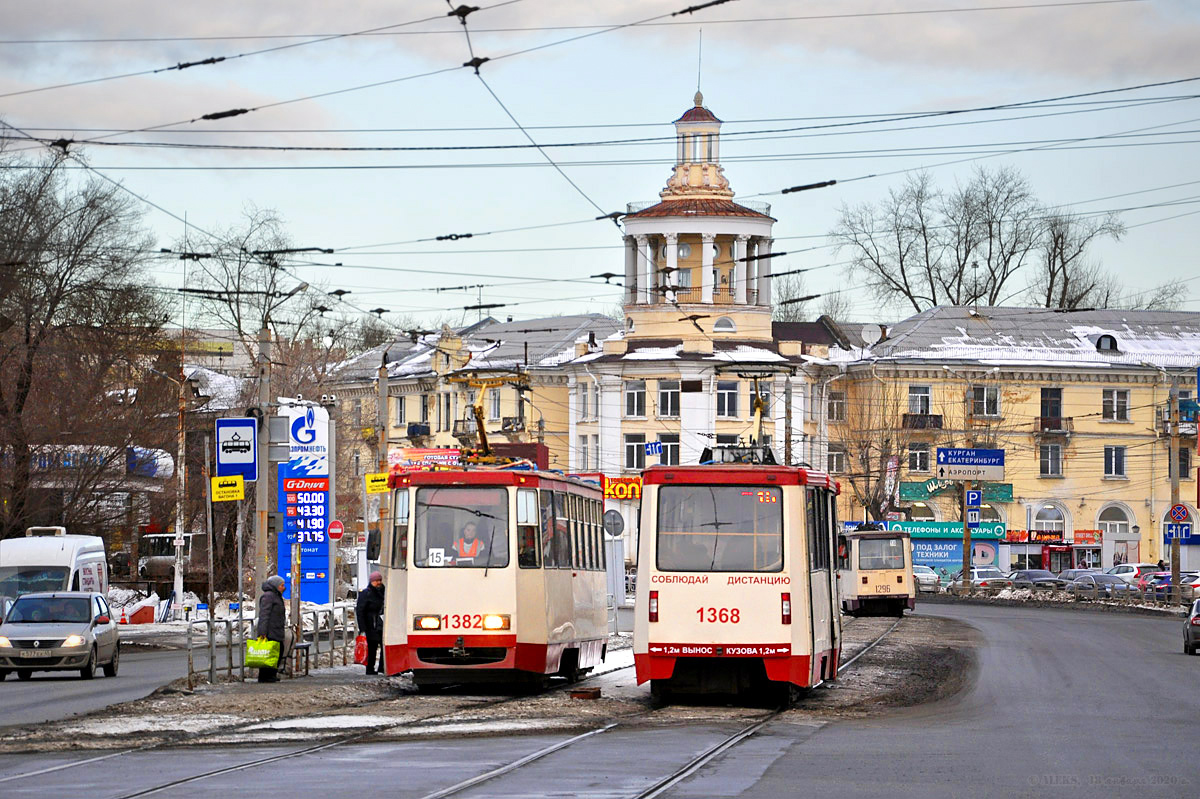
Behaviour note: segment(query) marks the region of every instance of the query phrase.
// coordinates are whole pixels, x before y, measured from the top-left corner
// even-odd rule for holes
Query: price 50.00
[[[740,609],[736,608],[724,608],[702,607],[697,609],[697,613],[702,623],[740,623]]]

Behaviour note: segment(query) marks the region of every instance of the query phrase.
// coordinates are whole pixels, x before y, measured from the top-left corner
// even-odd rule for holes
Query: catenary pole
[[[1171,479],[1171,508],[1180,503],[1180,467],[1179,434],[1179,402],[1178,377],[1173,374],[1169,397],[1170,439],[1169,458],[1169,472]],[[1180,585],[1180,537],[1176,535],[1171,537],[1170,559],[1171,581],[1170,592],[1182,599],[1182,593]]]
[[[268,458],[271,361],[271,333],[265,322],[258,335],[259,418],[258,451],[259,474],[256,483],[256,494],[255,551],[255,576],[254,589],[262,585],[266,578],[269,555],[267,543],[267,528],[270,466]]]

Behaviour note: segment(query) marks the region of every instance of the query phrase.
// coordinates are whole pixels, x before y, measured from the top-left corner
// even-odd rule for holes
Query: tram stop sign
[[[344,534],[344,526],[342,522],[338,520],[335,520],[330,523],[327,533],[329,539],[335,541],[340,540]]]
[[[603,515],[603,523],[607,534],[614,538],[621,535],[624,530],[625,524],[622,516],[616,509],[609,509]]]

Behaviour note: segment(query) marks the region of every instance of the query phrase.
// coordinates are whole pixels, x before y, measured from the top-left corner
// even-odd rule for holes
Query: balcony
[[[430,425],[427,423],[408,423],[406,432],[408,438],[424,438],[430,436]]]
[[[943,428],[943,417],[939,414],[915,413],[904,413],[902,421],[902,428],[909,430],[939,430]]]
[[[1036,418],[1035,427],[1035,434],[1048,435],[1070,435],[1073,431],[1073,417],[1049,416],[1042,416]]]
[[[453,424],[452,435],[462,443],[469,443],[474,441],[477,436],[478,428],[475,419],[462,419],[455,420]]]

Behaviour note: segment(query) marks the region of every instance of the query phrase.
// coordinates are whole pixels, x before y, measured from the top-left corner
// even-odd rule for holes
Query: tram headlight
[[[482,625],[485,630],[506,630],[510,629],[510,615],[506,614],[487,614],[483,616]]]
[[[414,618],[414,630],[419,631],[437,630],[441,629],[442,625],[441,617],[437,615],[416,615]]]

